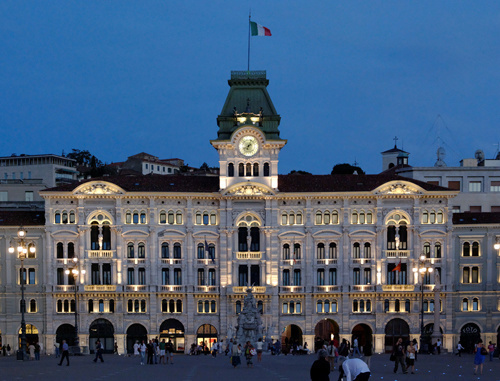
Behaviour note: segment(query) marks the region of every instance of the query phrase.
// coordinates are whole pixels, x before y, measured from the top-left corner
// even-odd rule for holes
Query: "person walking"
[[[474,364],[475,366],[474,375],[476,375],[479,366],[480,372],[481,376],[483,372],[483,365],[485,361],[485,358],[488,353],[488,352],[484,346],[482,341],[480,338],[474,350],[475,355],[474,360]]]
[[[64,359],[66,358],[67,364],[65,365],[69,366],[69,347],[65,340],[63,340],[62,343],[62,354],[60,362],[59,361],[58,365],[61,366]]]
[[[327,358],[330,365],[330,371],[333,371],[335,368],[336,355],[338,354],[337,351],[337,349],[334,344],[332,339],[332,341],[330,341],[330,345],[326,348],[328,354]]]
[[[134,357],[136,356],[140,356],[139,350],[140,346],[140,345],[138,340],[136,340],[135,344],[133,346],[133,353]]]
[[[231,363],[234,368],[241,364],[241,357],[240,359],[241,351],[241,345],[239,344],[235,341],[232,346],[231,355]]]
[[[173,362],[174,346],[171,340],[169,339],[168,343],[166,345],[167,364],[170,360],[170,364],[173,364]]]
[[[361,358],[361,354],[359,350],[359,345],[357,336],[354,336],[353,343],[353,358],[356,354],[357,352],[359,358],[360,356]]]
[[[370,339],[367,339],[367,341],[365,345],[363,347],[364,360],[368,367],[369,368],[370,368],[371,360],[371,358],[373,354],[373,347],[372,343]]]
[[[159,359],[159,363],[162,364],[162,362],[165,366],[166,364],[166,343],[164,338],[159,344],[160,354]]]
[[[464,348],[461,343],[460,340],[457,345],[457,353],[454,355],[459,355],[457,356],[461,357],[461,354],[464,349]]]
[[[344,360],[339,368],[340,373],[339,378],[340,380],[344,375],[347,381],[366,381],[370,378],[371,374],[369,368],[365,362],[358,358],[354,358],[350,359],[348,358]]]
[[[141,357],[141,365],[144,365],[146,360],[146,355],[147,347],[143,339],[142,342],[139,347],[139,349]]]
[[[328,360],[328,352],[324,349],[320,349],[318,352],[318,359],[314,361],[311,367],[310,371],[310,375],[311,381],[329,381],[330,367]]]
[[[35,345],[35,360],[38,361],[40,360],[40,356],[41,348],[40,344],[37,342]]]
[[[401,366],[403,374],[407,374],[407,370],[405,364],[405,350],[402,342],[402,338],[400,337],[397,342],[394,346],[393,348],[393,352],[395,364],[393,372],[396,373],[398,369],[398,365],[401,364]]]
[[[414,366],[415,360],[415,355],[416,351],[413,342],[410,342],[410,343],[408,346],[406,351],[407,355],[407,365],[411,372],[411,374],[414,374],[415,372],[415,364]]]
[[[436,346],[438,356],[439,354],[440,356],[441,350],[442,343],[440,339],[437,339]]]
[[[102,355],[102,351],[103,351],[101,342],[99,341],[101,340],[97,340],[95,344],[95,351],[96,355],[93,361],[94,362],[96,363],[99,358],[101,361],[101,363],[104,362]]]
[[[263,347],[264,344],[261,337],[260,337],[257,342],[256,344],[257,356],[257,361],[260,362],[262,361],[262,357]]]
[[[494,361],[493,360],[493,358],[495,350],[495,346],[490,340],[489,343],[488,347],[490,362]]]
[[[149,340],[148,344],[146,345],[147,347],[147,364],[152,365],[153,365],[153,349],[154,351],[152,340]]]
[[[252,357],[253,357],[255,350],[250,341],[247,341],[245,346],[244,348],[245,352],[245,356],[247,364],[247,367],[253,367]]]

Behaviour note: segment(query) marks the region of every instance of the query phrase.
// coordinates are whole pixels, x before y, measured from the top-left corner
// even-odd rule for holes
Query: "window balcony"
[[[373,259],[371,258],[354,258],[353,260],[352,258],[352,263],[355,264],[361,264],[361,265],[365,264],[372,263]]]
[[[162,264],[169,265],[178,265],[182,264],[182,260],[178,258],[177,259],[169,258],[162,258],[161,261]]]
[[[323,285],[321,286],[314,286],[313,289],[315,293],[334,292],[338,292],[340,289],[341,288],[337,285]]]
[[[282,265],[298,266],[301,265],[301,259],[295,259],[291,258],[293,259],[286,259],[282,260]]]
[[[115,257],[114,256],[114,250],[87,250],[87,254],[88,258],[103,258],[107,259]]]
[[[195,286],[195,292],[218,293],[219,291],[219,287],[217,286]]]
[[[117,285],[85,285],[84,288],[85,291],[99,291],[116,292]]]
[[[353,285],[351,286],[350,287],[350,291],[353,292],[371,292],[375,291],[375,285]]]
[[[124,291],[127,292],[143,292],[148,291],[148,285],[125,285],[124,287]]]
[[[204,259],[197,259],[197,264],[200,266],[207,266],[213,264],[211,265],[215,265],[215,259],[213,262],[211,258],[206,258]]]
[[[246,286],[236,286],[234,287],[233,288],[233,293],[238,293],[245,294],[248,287]],[[252,287],[252,292],[255,293],[265,293],[266,291],[266,287],[264,286],[256,286]]]
[[[133,264],[137,265],[139,264],[144,265],[146,263],[146,259],[144,258],[127,258],[127,264],[129,265],[133,265]]]
[[[57,286],[53,286],[53,292],[74,292],[75,290],[75,286],[73,285],[55,285]]]
[[[382,290],[385,291],[414,291],[415,287],[414,285],[382,285]]]
[[[316,262],[317,265],[337,265],[337,258],[333,259],[317,259]]]
[[[280,286],[279,288],[279,292],[282,293],[302,293],[305,291],[305,287],[303,286]]]
[[[236,258],[236,259],[241,260],[258,260],[262,259],[262,256],[263,252],[257,251],[249,251],[245,252],[235,252]]]
[[[387,258],[408,258],[410,255],[410,250],[384,250],[385,256]]]
[[[161,292],[184,292],[184,286],[182,285],[161,285],[160,288]]]

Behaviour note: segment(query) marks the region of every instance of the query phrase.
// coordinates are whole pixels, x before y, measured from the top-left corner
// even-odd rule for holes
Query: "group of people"
[[[140,356],[141,361],[140,362],[141,365],[147,364],[151,365],[156,364],[173,364],[173,360],[174,346],[170,339],[167,343],[165,339],[163,339],[160,341],[156,338],[148,341],[142,340],[142,342],[136,341],[133,347],[134,353],[136,357]]]
[[[10,356],[11,354],[11,348],[9,344],[7,344],[0,347],[0,348],[2,352],[3,356]]]

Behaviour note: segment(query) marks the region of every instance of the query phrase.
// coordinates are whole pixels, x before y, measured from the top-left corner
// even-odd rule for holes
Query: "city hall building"
[[[359,337],[361,346],[370,339],[377,353],[390,349],[398,337],[420,339],[422,318],[425,344],[430,343],[436,321],[445,348],[451,351],[460,339],[469,347],[478,338],[496,341],[500,323],[499,254],[492,246],[500,235],[500,221],[495,213],[473,219],[470,214],[452,214],[451,203],[459,191],[387,172],[377,175],[279,175],[279,154],[287,142],[279,132],[280,118],[269,96],[265,72],[231,72],[229,93],[217,121],[211,145],[219,152],[220,176],[159,175],[103,177],[39,191],[45,202],[45,212],[1,212],[0,217],[0,331],[2,343],[18,348],[20,329],[21,275],[26,279],[26,317],[28,341],[40,341],[49,354],[63,338],[73,344],[76,319],[81,347],[92,350],[97,337],[110,352],[116,341],[119,353],[130,353],[136,340],[155,337],[171,339],[179,352],[187,351],[191,344],[233,338],[247,287],[251,287],[261,312],[265,339],[280,339],[283,343],[308,342],[310,350],[320,340]],[[20,225],[28,231],[26,241],[37,248],[22,262],[9,251]]]

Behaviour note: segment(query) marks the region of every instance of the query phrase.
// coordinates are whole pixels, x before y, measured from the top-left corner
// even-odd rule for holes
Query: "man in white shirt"
[[[345,375],[347,381],[367,381],[370,377],[370,370],[365,362],[358,358],[351,359],[346,359],[342,364],[340,368],[340,373],[339,380]]]

